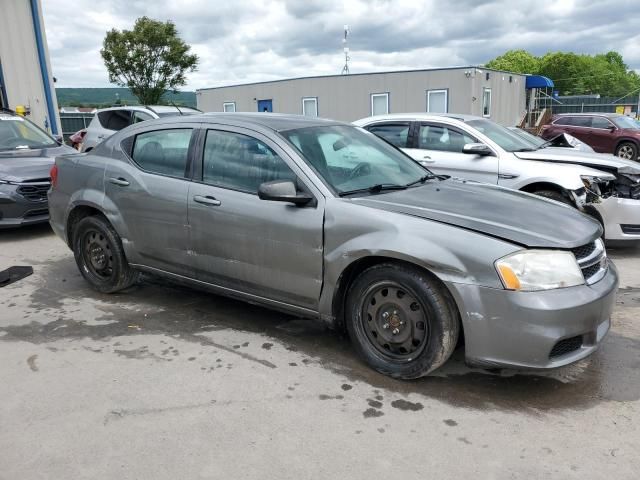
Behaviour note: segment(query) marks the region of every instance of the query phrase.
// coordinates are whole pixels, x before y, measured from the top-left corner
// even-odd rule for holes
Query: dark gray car
[[[63,145],[25,118],[8,111],[0,111],[0,228],[9,228],[48,221],[47,192],[50,186],[49,172],[54,162],[55,156],[67,153],[76,153],[74,149]]]
[[[591,354],[607,332],[618,281],[616,270],[605,254],[598,222],[566,206],[525,193],[436,176],[396,148],[360,128],[338,122],[288,115],[258,114],[213,114],[150,121],[122,130],[86,155],[58,158],[50,198],[52,227],[71,247],[82,275],[99,292],[113,292],[131,286],[139,271],[151,272],[301,316],[318,318],[337,328],[346,328],[358,353],[376,370],[400,378],[415,378],[428,373],[446,362],[464,331],[466,357],[469,363],[491,366],[550,368],[567,364]]]

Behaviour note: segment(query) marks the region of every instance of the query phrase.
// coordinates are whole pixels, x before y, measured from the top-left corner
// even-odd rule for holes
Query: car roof
[[[464,122],[483,119],[483,117],[465,114],[417,112],[415,113],[407,113],[372,116],[355,121],[354,124],[359,125],[368,124],[379,121],[385,121],[402,120],[406,121],[415,120],[425,120],[423,121],[434,120],[449,119]]]
[[[602,116],[611,118],[624,117],[625,115],[620,114],[616,113],[604,112],[583,112],[579,113],[567,113],[555,114],[556,117],[577,116]]]
[[[320,126],[343,125],[349,125],[346,123],[318,117],[312,117],[301,115],[260,112],[250,113],[252,112],[222,113],[215,112],[196,116],[191,116],[191,119],[199,118],[208,123],[214,123],[222,121],[226,123],[235,124],[239,123],[248,124],[264,127],[277,131],[282,131],[308,127]]]
[[[123,110],[150,111],[155,113],[174,112],[179,112],[179,110],[199,111],[191,107],[185,106],[161,105],[136,105],[126,106],[115,106],[106,108],[98,109],[97,113],[108,111]]]

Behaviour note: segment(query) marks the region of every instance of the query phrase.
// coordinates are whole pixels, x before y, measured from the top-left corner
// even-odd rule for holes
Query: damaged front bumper
[[[607,198],[602,198],[598,203],[594,203],[593,207],[597,210],[603,221],[605,233],[605,239],[617,241],[622,240],[640,240],[640,199],[622,198],[611,196]]]

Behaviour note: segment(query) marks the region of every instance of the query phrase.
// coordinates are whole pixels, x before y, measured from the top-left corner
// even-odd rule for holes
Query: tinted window
[[[397,124],[377,124],[366,128],[371,132],[383,138],[395,146],[402,148],[406,148],[408,142],[409,124],[395,123]]]
[[[253,193],[257,193],[259,185],[269,181],[280,180],[288,180],[295,181],[296,177],[286,163],[269,147],[262,142],[252,137],[235,133],[213,130],[209,130],[206,137],[203,167],[203,181],[212,185]]]
[[[553,124],[558,125],[568,125],[572,124],[570,122],[572,117],[561,117],[559,118],[553,122]]]
[[[573,117],[562,117],[555,122],[553,122],[557,125],[562,125],[584,127],[591,127],[591,117],[585,116],[575,116]]]
[[[465,144],[470,143],[476,143],[475,139],[449,127],[436,125],[421,125],[419,130],[418,141],[418,148],[423,149],[461,153]]]
[[[151,172],[178,177],[184,177],[186,169],[189,145],[192,133],[192,129],[170,129],[143,133],[136,136],[132,156],[133,160],[143,169]]]
[[[591,122],[591,128],[607,129],[611,128],[613,125],[610,121],[603,117],[591,117],[592,121]]]
[[[104,128],[111,130],[118,131],[130,125],[131,121],[131,112],[127,110],[114,110],[110,111],[98,112],[98,117],[101,124]]]

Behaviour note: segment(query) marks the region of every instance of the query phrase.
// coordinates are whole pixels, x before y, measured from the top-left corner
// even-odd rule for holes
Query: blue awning
[[[552,80],[544,76],[538,75],[528,75],[526,78],[526,89],[539,88],[553,88],[554,84]]]

